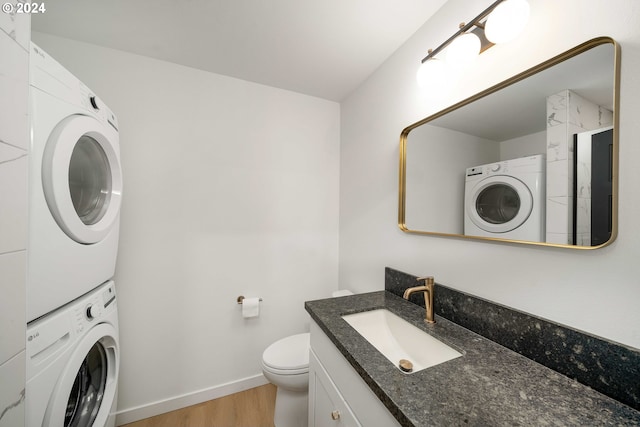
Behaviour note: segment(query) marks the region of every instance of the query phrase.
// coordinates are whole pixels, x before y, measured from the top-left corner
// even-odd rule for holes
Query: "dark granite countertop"
[[[380,291],[364,294],[305,302],[305,309],[402,426],[640,426],[640,412],[554,371],[444,318],[436,316],[437,324],[429,325],[424,323],[424,309],[387,291]],[[342,319],[342,315],[371,310],[384,307],[462,353],[462,357],[410,374],[404,374],[399,370]]]

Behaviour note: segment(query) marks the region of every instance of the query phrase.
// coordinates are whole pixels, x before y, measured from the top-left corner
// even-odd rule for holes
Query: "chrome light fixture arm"
[[[476,27],[484,31],[484,23],[482,22],[497,6],[505,0],[497,0],[467,24],[462,23],[459,30],[435,49],[430,49],[427,56],[423,58],[421,62],[423,63],[432,58],[450,44],[459,36]],[[494,44],[489,41],[487,46],[483,46],[485,50]]]

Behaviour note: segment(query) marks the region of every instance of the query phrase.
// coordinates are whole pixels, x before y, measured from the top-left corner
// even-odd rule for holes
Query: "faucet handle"
[[[415,280],[419,281],[423,281],[424,280],[426,285],[430,285],[434,283],[434,277],[432,276],[427,276],[425,277],[420,277]]]

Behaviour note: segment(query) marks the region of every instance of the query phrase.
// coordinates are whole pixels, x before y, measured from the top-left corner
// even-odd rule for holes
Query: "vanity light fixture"
[[[418,84],[422,87],[426,86],[428,82],[440,82],[447,73],[446,67],[454,70],[463,68],[468,65],[481,53],[495,44],[508,42],[516,38],[525,28],[529,15],[529,3],[525,0],[497,0],[481,13],[468,23],[461,23],[458,31],[443,43],[435,49],[429,49],[428,54],[421,62],[417,75]],[[435,57],[447,47],[445,59]]]

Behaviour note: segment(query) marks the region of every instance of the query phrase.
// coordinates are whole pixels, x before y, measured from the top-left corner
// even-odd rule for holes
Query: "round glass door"
[[[71,155],[69,167],[69,191],[74,208],[81,221],[87,225],[92,225],[102,219],[111,198],[112,180],[108,158],[98,142],[89,136],[83,135],[76,144]]]
[[[522,181],[510,176],[494,175],[479,182],[467,196],[465,203],[467,215],[476,226],[485,231],[492,233],[503,233],[511,231],[525,223],[533,209],[533,197],[530,190]]]
[[[99,341],[91,349],[81,365],[75,378],[69,399],[68,400],[64,420],[64,427],[77,427],[92,426],[97,416],[102,403],[106,386],[107,374],[107,357],[105,349]]]
[[[503,224],[512,220],[516,217],[521,207],[520,198],[516,190],[509,185],[500,183],[485,187],[478,195],[476,201],[476,210],[479,216],[485,221],[492,224]]]
[[[67,118],[58,124],[48,139],[43,158],[42,169],[42,183],[48,207],[57,224],[72,239],[83,244],[92,244],[101,241],[118,222],[122,187],[122,178],[119,157],[119,144],[117,131],[106,126],[90,116],[74,115]]]
[[[80,341],[70,356],[65,368],[61,373],[46,410],[42,427],[80,427],[103,426],[109,419],[115,400],[119,367],[119,352],[117,340],[118,332],[111,324],[103,323],[93,326]]]

